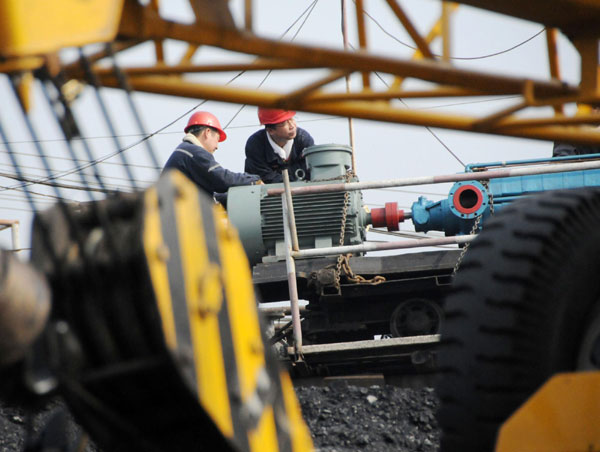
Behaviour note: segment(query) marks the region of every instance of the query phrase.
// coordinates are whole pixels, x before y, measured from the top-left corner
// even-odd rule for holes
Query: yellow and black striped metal
[[[288,375],[280,370],[277,361],[263,339],[248,262],[236,232],[229,224],[222,209],[196,188],[194,184],[176,170],[164,173],[156,186],[148,190],[145,195],[143,242],[149,270],[161,319],[165,342],[186,385],[196,394],[201,405],[222,434],[231,442],[234,451],[291,451],[296,452],[312,450],[310,435],[304,422]]]

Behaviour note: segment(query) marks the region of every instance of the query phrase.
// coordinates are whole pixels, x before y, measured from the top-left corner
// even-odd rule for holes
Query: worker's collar
[[[182,141],[187,142],[188,142],[197,146],[203,147],[202,145],[196,136],[191,133],[187,133],[184,137]]]
[[[267,130],[266,132],[268,140],[272,147],[275,153],[280,156],[283,160],[287,160],[289,158],[293,144],[293,139],[288,140],[283,147],[279,146],[271,137]]]

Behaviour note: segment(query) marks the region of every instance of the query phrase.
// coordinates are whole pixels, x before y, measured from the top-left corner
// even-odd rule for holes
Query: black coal
[[[320,451],[334,452],[359,451],[433,452],[438,450],[439,440],[439,433],[435,418],[435,411],[438,405],[438,401],[433,390],[429,388],[419,389],[402,388],[395,386],[379,386],[361,387],[339,383],[322,387],[298,387],[296,391],[301,405],[304,417],[311,431],[315,447]]]
[[[316,449],[321,452],[389,451],[400,452],[434,452],[438,450],[439,432],[434,416],[438,401],[432,389],[428,388],[418,389],[402,388],[395,386],[355,386],[339,382],[324,386],[301,386],[296,389],[304,417],[311,432]],[[66,441],[72,445],[82,433],[60,400],[55,400],[32,410],[0,402],[0,451],[23,451],[27,429],[31,430],[33,438],[42,434],[43,428],[52,419],[65,425],[65,437],[50,438],[50,441]],[[88,444],[86,451],[96,450],[93,444]]]

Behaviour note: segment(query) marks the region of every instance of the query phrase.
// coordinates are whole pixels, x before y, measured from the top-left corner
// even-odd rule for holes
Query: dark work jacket
[[[555,141],[553,149],[553,157],[558,157],[575,155],[594,154],[600,153],[600,146],[588,145],[583,145],[579,144],[575,145],[566,143],[556,142]]]
[[[314,141],[308,132],[301,128],[297,128],[297,132],[288,160],[283,160],[273,149],[267,137],[267,133],[266,129],[259,130],[248,138],[245,149],[246,156],[245,167],[246,172],[259,175],[263,182],[268,183],[273,183],[282,182],[282,177],[281,172],[283,168],[288,167],[291,182],[296,180],[296,170],[302,169],[307,177],[308,173],[305,160],[302,156],[302,151],[308,147],[314,145]]]
[[[200,146],[184,141],[173,152],[165,165],[164,170],[172,168],[180,171],[193,181],[201,189],[212,197],[214,192],[221,193],[226,192],[231,186],[250,185],[257,181],[260,177],[250,174],[233,172],[224,168],[214,159],[213,155]]]

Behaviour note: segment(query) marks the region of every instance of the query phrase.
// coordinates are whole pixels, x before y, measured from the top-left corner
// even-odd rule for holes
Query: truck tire
[[[557,372],[576,370],[583,363],[598,366],[600,335],[598,325],[600,313],[600,189],[577,189],[548,192],[517,201],[487,222],[478,238],[470,246],[455,279],[452,292],[445,301],[445,322],[442,328],[442,347],[439,358],[442,374],[437,389],[440,400],[438,421],[442,430],[441,452],[493,451],[498,428],[548,377]]]

